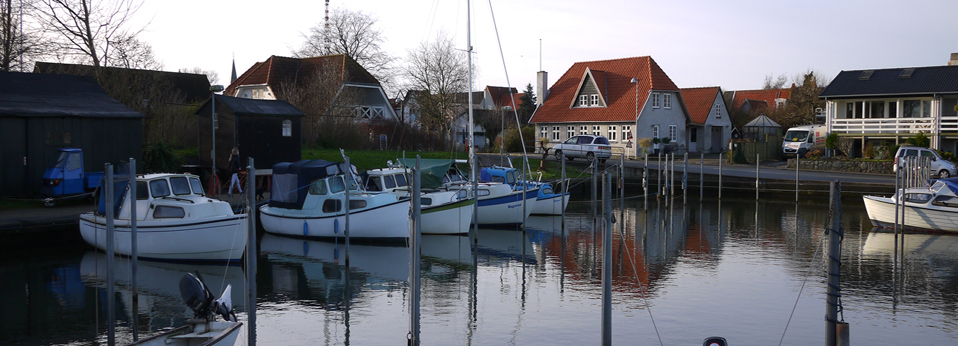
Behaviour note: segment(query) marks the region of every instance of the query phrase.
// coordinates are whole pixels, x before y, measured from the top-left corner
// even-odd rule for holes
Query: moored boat
[[[367,192],[356,179],[346,180],[346,164],[319,160],[305,160],[291,163],[280,163],[273,166],[270,202],[260,208],[262,225],[267,232],[284,235],[325,238],[345,238],[346,222],[346,194],[348,190],[349,232],[350,239],[376,241],[386,241],[405,240],[409,233],[408,223],[409,199],[401,199],[394,194],[379,192]],[[355,177],[355,167],[349,167],[351,171]]]
[[[170,261],[220,261],[235,262],[241,259],[247,244],[248,221],[246,214],[235,214],[228,203],[206,196],[198,177],[190,174],[161,173],[136,176],[136,211],[137,249],[139,258]],[[126,182],[118,180],[115,184],[114,203],[114,253],[126,256],[132,255],[131,230],[131,195]],[[106,208],[101,188],[100,202],[96,211],[80,214],[79,227],[83,240],[101,250],[106,250]]]
[[[550,183],[538,181],[526,181],[525,184],[531,188],[538,188],[538,193],[536,197],[536,201],[533,205],[531,214],[536,215],[561,215],[568,204],[569,200],[569,193],[556,193]],[[515,189],[521,188],[520,173],[517,169],[509,167],[494,166],[482,168],[480,175],[480,181],[484,182],[488,181],[505,183],[511,186]]]
[[[453,160],[436,160],[430,161],[430,165],[421,164],[421,230],[423,234],[464,234],[469,232],[469,226],[472,221],[475,201],[469,195],[465,186],[458,189],[442,190],[442,177],[452,164]],[[380,191],[392,193],[401,198],[410,198],[412,192],[409,168],[399,167],[384,168],[367,170],[363,174],[364,185],[368,191]]]
[[[874,196],[863,196],[866,211],[872,223],[879,227],[893,228],[896,222],[896,210],[901,213],[904,208],[903,216],[899,214],[897,221],[903,229],[912,230],[958,233],[958,178],[931,180],[931,187],[916,187],[899,190],[896,194],[890,197]],[[896,208],[896,198],[899,204]]]

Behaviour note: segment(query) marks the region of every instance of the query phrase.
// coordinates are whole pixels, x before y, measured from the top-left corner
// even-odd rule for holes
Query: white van
[[[793,127],[788,129],[783,139],[782,150],[782,154],[783,158],[795,157],[797,153],[802,158],[808,151],[825,150],[826,126],[822,124],[808,125]]]

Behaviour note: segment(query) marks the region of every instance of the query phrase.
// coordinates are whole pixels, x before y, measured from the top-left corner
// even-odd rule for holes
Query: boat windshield
[[[518,172],[514,170],[507,172],[506,179],[506,183],[509,184],[514,184],[517,182],[518,178],[517,179]]]
[[[205,195],[205,192],[199,179],[195,177],[190,177],[189,179],[191,187],[194,194],[201,195]]]
[[[790,142],[804,142],[808,139],[809,131],[805,130],[789,130],[786,134],[783,141]]]

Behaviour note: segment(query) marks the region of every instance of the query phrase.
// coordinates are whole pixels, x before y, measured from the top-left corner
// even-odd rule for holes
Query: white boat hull
[[[177,328],[167,332],[129,344],[129,346],[230,346],[235,344],[242,326],[242,322],[222,321],[217,322],[199,323],[195,323]]]
[[[560,194],[552,197],[542,198],[537,200],[533,209],[532,214],[539,215],[561,215],[568,204],[570,194]]]
[[[270,207],[266,205],[260,207],[260,219],[265,230],[271,233],[292,236],[328,238],[345,238],[346,219],[344,214],[340,214],[324,216],[313,216],[314,212],[310,210],[302,210]],[[395,240],[408,238],[409,230],[408,218],[409,208],[409,200],[403,200],[376,207],[350,213],[349,217],[350,239],[368,239]]]
[[[423,208],[421,212],[421,230],[422,234],[464,234],[469,232],[471,221],[472,223],[475,201],[467,199],[440,206]]]
[[[928,231],[936,231],[954,233],[958,233],[958,208],[939,207],[907,202],[904,205],[904,218],[899,217],[898,223],[906,229]],[[878,227],[893,227],[896,221],[895,216],[896,207],[893,199],[888,197],[868,196],[863,196],[865,207],[870,220]]]
[[[242,257],[247,243],[248,229],[247,214],[206,218],[200,221],[194,220],[176,220],[170,219],[137,221],[137,249],[139,258],[172,261],[239,261]],[[80,216],[79,224],[82,237],[88,243],[101,250],[107,251],[105,218],[91,213],[85,213]],[[130,220],[114,220],[114,253],[126,256],[132,256]]]
[[[514,191],[508,194],[497,197],[484,198],[480,197],[478,201],[479,205],[476,220],[479,225],[490,227],[522,224],[527,217],[532,214],[535,207],[538,190],[528,190],[525,194],[525,213],[523,213],[523,191]]]

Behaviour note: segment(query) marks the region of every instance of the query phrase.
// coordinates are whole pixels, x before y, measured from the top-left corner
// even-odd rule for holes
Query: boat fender
[[[309,242],[305,241],[303,243],[303,256],[307,256],[308,254],[308,243]]]
[[[333,256],[334,260],[338,261],[339,259],[338,252],[338,248],[337,246],[334,250]]]
[[[308,235],[308,223],[305,221],[304,220],[303,227],[303,235],[306,236]]]
[[[338,234],[339,227],[339,223],[338,219],[334,219],[334,233]]]

